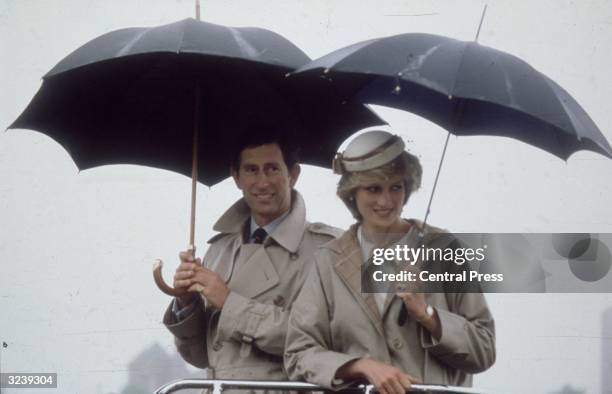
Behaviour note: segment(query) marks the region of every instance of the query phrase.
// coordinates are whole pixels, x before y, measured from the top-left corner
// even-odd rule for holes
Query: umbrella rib
[[[185,33],[184,29],[181,33],[181,37],[179,41],[175,52],[178,54],[181,53],[181,48],[182,50],[184,39]]]
[[[466,53],[472,43],[473,42],[464,42],[464,47],[461,54],[461,58],[458,64],[457,70],[455,72],[455,77],[453,81],[453,85],[449,93],[449,99],[450,99],[454,98],[454,94],[457,83],[457,77],[459,73],[462,68],[465,56]]]
[[[129,42],[124,45],[115,56],[115,58],[119,58],[128,55],[130,55],[130,52],[136,43],[141,40],[141,38],[150,30],[146,28],[143,28],[142,30],[131,39],[130,38]]]
[[[544,75],[544,80],[547,85],[551,90],[555,99],[560,106],[565,109],[568,116],[568,120],[575,133],[576,138],[578,142],[582,142],[584,136],[580,134],[584,127],[585,126],[582,121],[575,116],[571,116],[572,112],[570,108],[567,106],[562,98],[560,98],[556,91],[557,89],[554,82]],[[567,146],[563,144],[558,134],[554,132],[555,138],[564,154],[565,161],[569,158]],[[562,128],[555,125],[551,126],[564,130]]]

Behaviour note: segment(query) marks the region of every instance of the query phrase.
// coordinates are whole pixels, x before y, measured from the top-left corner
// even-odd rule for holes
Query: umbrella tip
[[[475,42],[477,43],[478,41],[479,35],[482,27],[486,12],[487,8],[487,4],[485,3],[482,13],[479,25],[477,31],[474,41]]]

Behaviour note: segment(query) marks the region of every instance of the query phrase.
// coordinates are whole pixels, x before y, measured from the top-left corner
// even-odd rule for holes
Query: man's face
[[[259,226],[264,226],[288,211],[291,205],[291,190],[295,184],[301,169],[297,163],[289,170],[283,159],[282,151],[276,143],[272,143],[244,149],[241,153],[240,160],[240,166],[238,170],[232,170],[232,175],[238,187],[242,192],[245,200],[255,220]]]

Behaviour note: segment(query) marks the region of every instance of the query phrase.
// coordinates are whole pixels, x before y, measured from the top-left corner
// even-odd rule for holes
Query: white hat
[[[372,130],[359,135],[351,141],[342,153],[338,152],[333,161],[333,171],[337,174],[342,174],[346,172],[355,172],[364,171],[376,168],[392,161],[404,152],[405,145],[401,137],[397,136],[385,131],[377,130]]]

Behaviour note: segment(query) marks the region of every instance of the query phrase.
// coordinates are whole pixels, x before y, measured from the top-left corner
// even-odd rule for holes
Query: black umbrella
[[[87,43],[69,55],[44,76],[42,86],[25,110],[9,128],[33,129],[49,136],[66,148],[80,170],[107,164],[137,164],[161,168],[192,176],[192,197],[190,246],[194,251],[195,205],[196,179],[207,185],[212,185],[229,176],[228,146],[239,136],[253,117],[269,117],[278,124],[289,130],[302,148],[301,156],[304,163],[329,167],[338,145],[356,129],[385,123],[362,104],[347,103],[331,95],[313,98],[295,90],[296,86],[287,83],[285,75],[310,61],[307,55],[289,41],[277,34],[261,28],[234,28],[186,19],[178,22],[151,28],[128,28],[107,33]]]
[[[266,116],[294,131],[302,150],[303,161],[307,164],[329,167],[337,146],[357,128],[385,123],[363,105],[344,102],[328,95],[313,98],[295,90],[285,80],[285,74],[311,61],[307,55],[286,39],[270,31],[257,28],[234,28],[187,19],[175,23],[151,28],[131,28],[114,31],[92,40],[69,55],[44,76],[42,86],[26,109],[10,127],[37,130],[53,138],[69,152],[80,170],[107,164],[138,164],[166,169],[191,176],[192,137],[195,124],[200,133],[198,181],[212,186],[228,176],[228,157],[225,148],[253,116]],[[198,99],[194,118],[194,105],[197,95]]]
[[[327,81],[326,90],[352,101],[384,105],[409,111],[424,117],[456,135],[487,135],[511,137],[545,150],[565,160],[574,152],[585,148],[612,158],[612,148],[598,128],[581,106],[559,85],[517,57],[473,42],[467,42],[430,34],[409,33],[361,42],[332,52],[302,67],[291,76],[295,83],[311,84],[314,79]]]
[[[582,107],[559,85],[517,57],[473,42],[466,42],[431,34],[410,33],[363,41],[330,53],[302,67],[291,75],[294,84],[312,85],[315,80],[322,90],[332,95],[338,95],[348,101],[383,105],[413,112],[443,127],[449,132],[442,154],[424,220],[427,221],[450,135],[487,135],[511,137],[545,150],[563,159],[580,150],[590,150],[612,158],[612,147]],[[486,5],[480,23],[481,27],[486,10]]]

